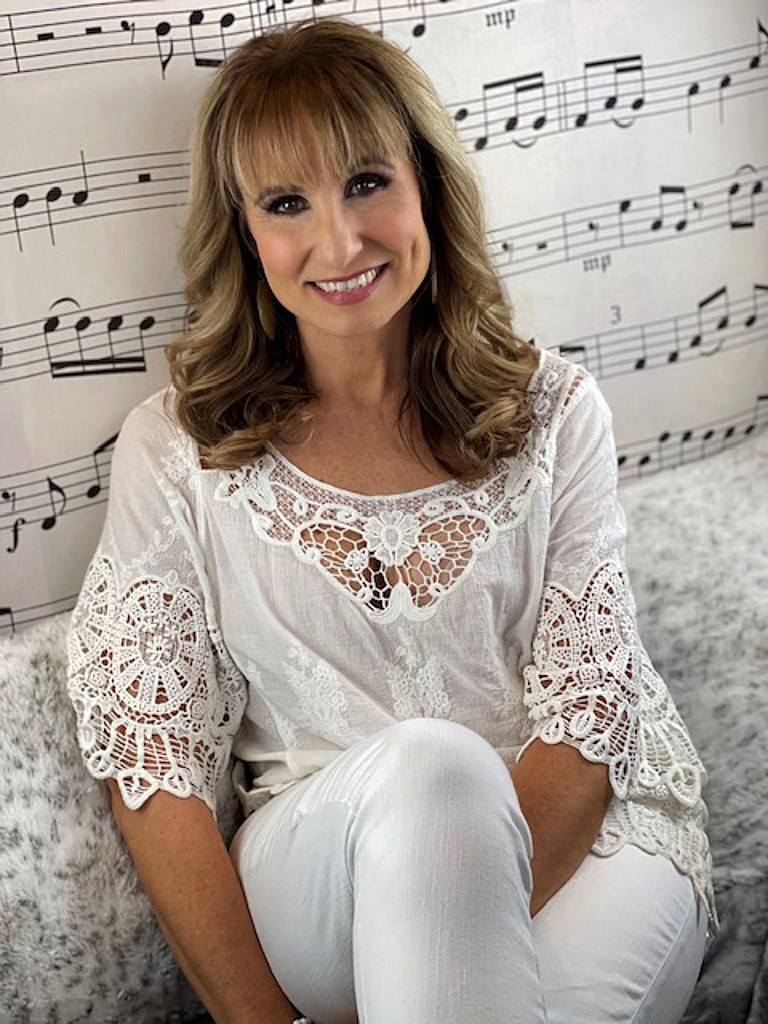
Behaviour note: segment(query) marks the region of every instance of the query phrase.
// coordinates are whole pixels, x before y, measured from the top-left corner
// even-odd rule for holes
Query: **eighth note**
[[[67,497],[64,489],[49,477],[47,477],[48,495],[51,507],[51,516],[44,518],[41,524],[41,528],[46,531],[50,530],[56,525],[58,518],[65,510],[67,501]],[[57,509],[57,500],[59,504]]]

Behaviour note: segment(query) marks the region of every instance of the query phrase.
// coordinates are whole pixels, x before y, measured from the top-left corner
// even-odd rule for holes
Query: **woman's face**
[[[423,218],[418,180],[410,160],[405,156],[394,159],[371,159],[340,177],[330,171],[308,174],[300,182],[266,181],[258,183],[257,194],[246,202],[245,218],[259,253],[268,283],[279,302],[294,315],[303,341],[333,338],[378,338],[396,326],[407,332],[410,300],[423,281],[430,263],[430,241]]]

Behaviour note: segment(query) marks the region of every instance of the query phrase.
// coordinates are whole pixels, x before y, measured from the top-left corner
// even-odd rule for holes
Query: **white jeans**
[[[707,924],[690,882],[666,859],[628,846],[607,859],[589,855],[573,877],[532,920],[529,915],[531,838],[508,771],[492,747],[465,727],[429,718],[397,724],[357,744],[324,769],[275,798],[248,818],[233,841],[232,853],[264,951],[281,988],[302,1013],[321,1024],[407,1024],[672,1024],[680,1019],[697,978],[705,946]]]

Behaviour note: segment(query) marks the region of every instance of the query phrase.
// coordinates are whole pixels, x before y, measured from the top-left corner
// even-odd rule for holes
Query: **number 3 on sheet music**
[[[622,318],[621,309],[621,305],[612,305],[610,308],[611,317],[610,322],[613,325],[620,323]]]

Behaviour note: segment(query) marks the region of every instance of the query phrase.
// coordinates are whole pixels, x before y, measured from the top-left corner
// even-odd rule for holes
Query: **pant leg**
[[[348,1024],[358,1012],[361,1024],[442,1024],[482,1020],[483,1024],[541,1024],[545,1019],[529,917],[531,840],[506,766],[486,742],[463,726],[428,719],[412,720],[386,729],[341,755],[333,764],[274,800],[246,821],[231,850],[265,954],[283,990],[303,1013],[322,1024]]]
[[[549,1024],[679,1024],[700,971],[707,935],[706,915],[688,878],[680,873],[666,857],[649,854],[629,845],[607,858],[590,854],[573,877],[534,918],[532,928]]]

